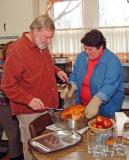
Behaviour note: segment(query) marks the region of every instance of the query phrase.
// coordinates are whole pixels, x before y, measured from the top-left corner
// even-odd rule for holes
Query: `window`
[[[82,0],[63,0],[65,1],[55,3],[54,6],[53,10],[54,14],[55,24],[57,29],[65,29],[74,28],[78,28],[82,27]]]
[[[102,26],[129,26],[129,2],[128,4],[127,0],[99,0],[99,25]]]

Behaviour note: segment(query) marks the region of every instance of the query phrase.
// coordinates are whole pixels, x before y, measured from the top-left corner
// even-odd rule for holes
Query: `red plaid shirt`
[[[55,67],[52,61],[51,55],[50,54],[48,48],[41,50],[26,37],[24,32],[22,37],[17,40],[7,52],[9,52],[9,54],[6,60],[4,69],[4,73],[2,81],[2,87],[7,96],[10,100],[10,104],[12,112],[13,115],[20,114],[27,114],[37,112],[28,107],[29,102],[34,98],[34,97],[39,98],[42,100],[46,107],[53,107],[57,108],[58,106],[58,97],[57,86],[56,82],[55,75],[59,70],[59,68]]]

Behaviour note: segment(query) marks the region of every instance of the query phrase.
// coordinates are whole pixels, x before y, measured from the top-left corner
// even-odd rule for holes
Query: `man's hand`
[[[92,118],[98,113],[99,107],[102,103],[102,101],[100,100],[101,99],[96,96],[94,96],[86,107],[85,110],[84,115],[85,113],[86,118],[88,119]]]
[[[45,107],[42,101],[38,98],[34,98],[30,101],[29,106],[29,107],[33,109],[34,110],[44,110]]]
[[[62,90],[62,91],[60,95],[60,96],[62,99],[71,98],[73,94],[77,89],[77,86],[73,83],[69,84]]]
[[[68,81],[68,77],[66,73],[62,71],[58,71],[57,75],[62,81],[63,82],[67,82]]]

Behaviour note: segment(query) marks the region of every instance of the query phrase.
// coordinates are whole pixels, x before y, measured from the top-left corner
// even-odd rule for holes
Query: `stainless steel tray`
[[[30,140],[30,142],[29,142],[32,147],[38,151],[43,153],[47,153],[60,150],[61,149],[74,145],[80,141],[81,139],[81,135],[77,133],[68,131],[66,131],[60,130],[62,131],[57,131],[42,135],[37,137]]]

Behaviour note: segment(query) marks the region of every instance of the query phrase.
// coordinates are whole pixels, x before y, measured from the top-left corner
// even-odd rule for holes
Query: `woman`
[[[88,119],[89,119],[93,117],[97,114],[99,114],[108,117],[113,117],[115,113],[115,112],[120,111],[120,109],[122,105],[124,95],[123,80],[122,71],[122,67],[120,62],[116,55],[106,48],[106,41],[102,33],[98,30],[94,29],[85,34],[86,35],[82,38],[81,42],[84,46],[84,51],[81,52],[78,56],[74,65],[73,70],[73,71],[70,76],[69,81],[72,87],[71,88],[67,86],[61,93],[61,97],[64,99],[67,97],[71,97],[74,91],[76,90],[76,103],[81,103],[85,105],[86,106],[85,110],[85,114]]]

